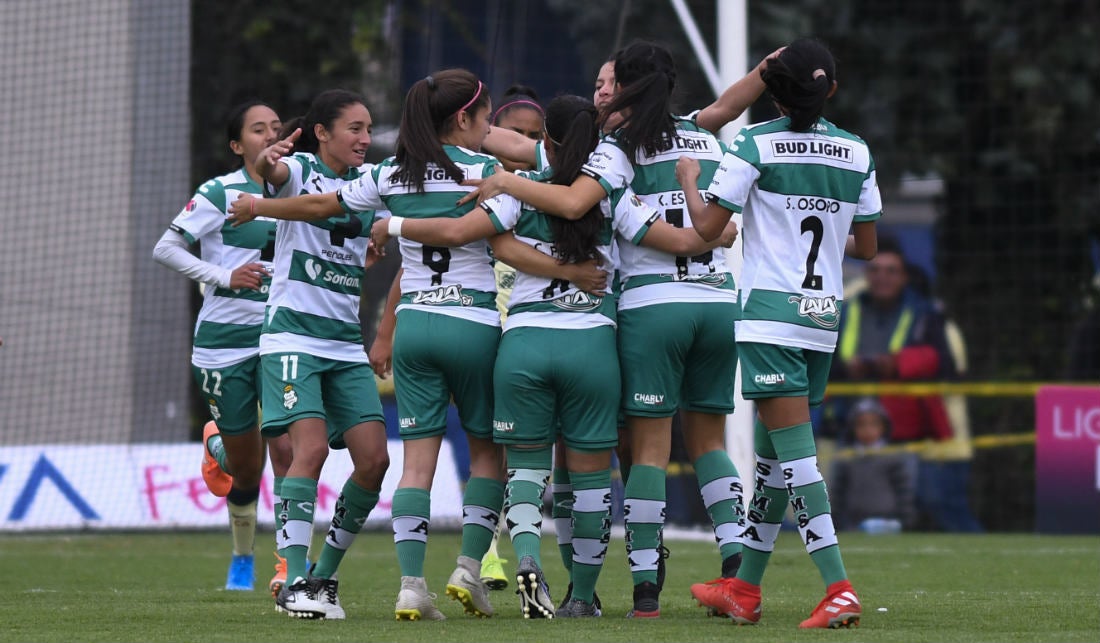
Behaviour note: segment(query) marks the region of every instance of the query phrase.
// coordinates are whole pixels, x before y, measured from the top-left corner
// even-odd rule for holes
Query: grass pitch
[[[222,588],[230,551],[228,533],[182,533],[0,536],[0,557],[12,586],[0,604],[0,641],[148,641],[305,642],[378,641],[437,642],[446,641],[747,641],[1100,641],[1100,539],[1093,537],[909,534],[890,536],[842,535],[841,543],[848,572],[863,602],[864,614],[860,627],[837,631],[800,631],[797,626],[824,595],[820,578],[794,533],[784,531],[765,578],[762,622],[754,627],[735,627],[728,619],[708,618],[689,596],[689,584],[718,575],[719,560],[713,542],[668,541],[672,554],[659,620],[629,620],[622,617],[631,608],[631,587],[622,540],[614,538],[598,588],[605,617],[588,620],[523,621],[513,589],[491,593],[498,615],[485,621],[468,617],[442,591],[460,544],[457,533],[434,533],[428,547],[427,580],[448,620],[441,622],[396,622],[392,611],[400,580],[390,533],[361,534],[342,565],[340,595],[348,616],[347,621],[298,621],[276,612],[265,588],[271,572],[270,533],[258,536],[256,592],[225,592]],[[552,535],[544,538],[543,562],[553,598],[559,602],[567,582]],[[516,563],[509,544],[502,543],[502,555]]]

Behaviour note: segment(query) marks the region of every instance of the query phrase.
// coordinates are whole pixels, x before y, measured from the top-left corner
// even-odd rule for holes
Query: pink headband
[[[506,103],[498,108],[494,114],[492,121],[495,124],[499,116],[503,111],[513,105],[522,104],[528,105],[534,108],[540,115],[544,115],[543,108],[538,104],[530,100],[522,99],[517,99]]]
[[[461,112],[467,109],[477,100],[481,93],[483,86],[482,82],[479,79],[477,90],[472,98],[463,106],[455,112],[456,115]]]

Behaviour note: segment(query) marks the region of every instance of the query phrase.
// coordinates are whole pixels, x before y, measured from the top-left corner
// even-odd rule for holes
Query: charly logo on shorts
[[[509,433],[514,431],[514,422],[509,422],[497,420],[493,420],[493,425],[494,431],[498,432],[502,432]]]
[[[221,419],[221,414],[220,410],[217,405],[216,400],[212,399],[208,399],[208,403],[211,417],[216,421]]]
[[[603,298],[591,295],[583,291],[578,291],[553,299],[550,303],[561,309],[572,312],[585,312],[593,310],[600,306]]]
[[[753,379],[754,383],[760,385],[779,385],[785,383],[785,373],[771,373],[767,374],[756,374]]]
[[[297,394],[292,385],[286,385],[283,389],[283,405],[286,410],[291,410],[295,407],[299,400]]]
[[[791,295],[788,299],[788,303],[798,304],[798,315],[809,318],[824,329],[836,329],[839,325],[839,309],[835,296],[821,297],[812,297],[797,295]]]

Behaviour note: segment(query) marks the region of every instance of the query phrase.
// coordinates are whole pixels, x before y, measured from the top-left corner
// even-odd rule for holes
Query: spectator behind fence
[[[874,398],[864,398],[854,405],[848,415],[845,437],[850,438],[853,446],[840,452],[834,462],[830,484],[830,492],[833,514],[839,530],[857,529],[871,533],[893,532],[914,527],[916,515],[915,493],[916,459],[913,454],[896,448],[889,448],[890,420],[881,404]]]
[[[866,264],[866,287],[857,294],[846,298],[831,378],[835,380],[890,382],[944,381],[957,378],[966,353],[958,329],[946,320],[939,305],[922,289],[911,286],[910,273],[915,269],[907,263],[898,241],[885,236],[880,238],[877,256]],[[932,444],[922,451],[917,480],[917,505],[931,529],[972,532],[982,530],[969,508],[968,492],[971,451],[965,400],[957,397],[891,395],[879,398],[892,423],[891,440],[900,443],[932,440]],[[845,400],[836,400],[832,414],[835,419],[846,416]]]

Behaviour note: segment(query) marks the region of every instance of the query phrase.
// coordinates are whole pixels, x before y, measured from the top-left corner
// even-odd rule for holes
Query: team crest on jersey
[[[293,385],[286,385],[283,389],[283,405],[286,410],[292,410],[298,403],[299,399]]]
[[[515,281],[515,272],[511,271],[500,272],[498,276],[498,288],[503,289],[510,289],[514,287]]]
[[[791,295],[788,299],[788,303],[798,304],[798,315],[809,318],[823,328],[831,330],[839,327],[839,309],[835,296],[821,297],[812,297],[796,295]]]
[[[457,304],[463,306],[471,306],[473,303],[473,297],[462,293],[462,289],[460,285],[449,285],[430,290],[425,290],[416,292],[412,299],[412,304],[439,305],[446,305]]]
[[[569,312],[587,312],[596,309],[601,305],[603,298],[591,295],[583,291],[576,291],[551,300],[551,302],[554,306]]]
[[[208,403],[211,417],[216,421],[221,419],[221,414],[220,410],[217,405],[216,400],[212,399],[208,399]]]

